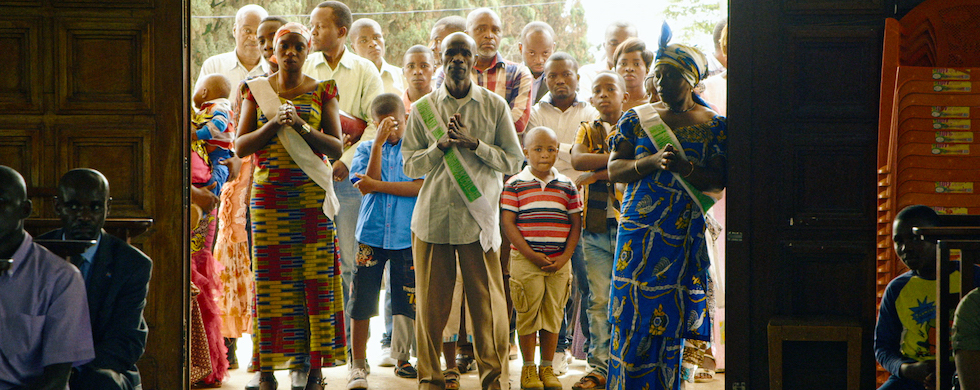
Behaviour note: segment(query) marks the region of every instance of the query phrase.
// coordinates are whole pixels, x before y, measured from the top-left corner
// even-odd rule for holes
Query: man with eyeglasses
[[[0,164],[0,319],[2,326],[0,333],[0,389],[16,388],[43,389],[64,389],[72,367],[89,362],[95,357],[90,329],[89,314],[82,277],[73,266],[33,241],[32,236],[24,231],[24,220],[32,214],[32,202],[27,198],[25,181],[18,172]]]
[[[124,241],[108,234],[102,229],[108,213],[110,201],[108,180],[99,172],[92,169],[74,169],[63,175],[59,183],[55,209],[63,224],[63,228],[42,235],[38,239],[93,240],[97,242],[80,255],[81,259],[76,262],[84,278],[95,353],[95,360],[77,368],[70,381],[70,389],[140,389],[140,375],[135,363],[144,353],[148,329],[143,314],[152,264],[147,256]]]

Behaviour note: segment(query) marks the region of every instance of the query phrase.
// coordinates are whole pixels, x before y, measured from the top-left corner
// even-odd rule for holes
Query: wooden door
[[[875,320],[875,208],[877,117],[884,18],[907,12],[914,4],[883,0],[732,0],[730,7],[729,162],[727,274],[727,389],[769,389],[767,324],[775,316],[834,315],[860,322],[862,328],[861,389],[874,389],[874,359],[872,345]],[[844,362],[838,342],[793,342],[784,346],[783,377],[805,379],[785,388],[803,389],[843,388]]]
[[[183,211],[187,112],[186,30],[187,5],[181,0],[0,0],[0,49],[6,65],[0,75],[0,164],[11,166],[23,175],[31,187],[54,187],[64,171],[84,166],[100,170],[108,177],[113,200],[110,217],[153,218],[154,224],[150,231],[133,241],[155,261],[145,314],[149,327],[148,349],[138,365],[143,375],[144,389],[186,389],[184,364],[187,281],[186,215]],[[35,203],[35,217],[54,217],[52,201],[40,199]]]

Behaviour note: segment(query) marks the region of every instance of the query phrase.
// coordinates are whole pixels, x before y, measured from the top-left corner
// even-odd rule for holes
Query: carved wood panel
[[[854,66],[880,60],[882,28],[836,26],[832,27],[793,26],[786,29],[784,47],[780,49],[786,52],[784,75],[778,79],[783,80],[783,96],[789,104],[790,120],[874,121],[876,117],[880,66]]]
[[[145,191],[151,187],[150,150],[152,127],[140,127],[132,123],[109,124],[81,124],[57,127],[58,141],[60,148],[58,156],[58,171],[62,172],[81,167],[93,168],[103,173],[110,182],[110,191],[113,199],[110,211],[112,216],[144,217],[150,216]]]
[[[5,53],[7,66],[0,74],[0,110],[6,110],[23,113],[37,113],[41,111],[41,90],[40,73],[38,69],[42,63],[38,51],[40,23],[40,18],[24,18],[0,21],[0,53]]]
[[[23,173],[30,186],[53,187],[68,168],[89,167],[102,171],[109,180],[113,202],[110,213],[115,217],[148,217],[154,220],[153,228],[133,241],[155,261],[144,315],[150,327],[146,351],[139,363],[145,390],[189,388],[185,362],[188,275],[187,220],[184,202],[185,168],[189,86],[185,48],[189,4],[182,0],[104,0],[26,1],[0,1],[0,52],[4,53],[7,66],[0,75],[0,164],[9,165]],[[36,208],[44,217],[50,217],[51,204]]]
[[[55,21],[58,40],[59,54],[56,61],[58,112],[65,114],[92,114],[106,111],[119,112],[149,113],[153,103],[150,85],[153,73],[153,64],[150,58],[149,21],[138,18],[113,19],[80,19],[65,14]]]

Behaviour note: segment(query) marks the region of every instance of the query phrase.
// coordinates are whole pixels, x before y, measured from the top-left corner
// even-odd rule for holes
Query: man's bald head
[[[22,176],[15,170],[7,166],[0,165],[0,189],[9,189],[9,191],[4,191],[5,200],[12,201],[22,201],[27,199],[26,190],[26,183]]]
[[[103,174],[93,169],[82,168],[69,171],[62,176],[58,184],[59,195],[55,204],[56,211],[63,223],[64,233],[67,239],[90,240],[97,239],[105,222],[107,216],[110,198],[109,193],[109,183]]]
[[[78,168],[66,172],[60,179],[58,187],[60,195],[64,195],[66,191],[72,190],[91,189],[104,193],[106,198],[108,198],[109,190],[109,183],[105,176],[100,172],[96,170],[87,168]]]
[[[10,258],[23,239],[23,220],[30,216],[32,209],[32,202],[27,198],[26,183],[22,176],[12,168],[0,165],[0,258]]]

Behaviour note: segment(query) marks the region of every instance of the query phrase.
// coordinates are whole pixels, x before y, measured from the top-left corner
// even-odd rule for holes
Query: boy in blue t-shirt
[[[912,232],[912,227],[935,227],[940,225],[938,216],[932,208],[920,205],[915,205],[904,208],[895,216],[892,233],[895,253],[910,270],[892,280],[887,286],[882,299],[875,331],[875,358],[892,375],[878,390],[912,389],[921,390],[934,387],[936,350],[936,259],[936,243],[923,240]],[[950,276],[950,293],[960,293],[960,271],[954,271]]]
[[[366,368],[366,343],[368,338],[370,317],[378,315],[378,300],[385,264],[390,261],[390,289],[394,325],[391,356],[398,361],[395,371],[398,376],[412,378],[417,377],[417,372],[408,361],[414,337],[415,299],[415,279],[411,243],[411,219],[417,196],[423,179],[412,179],[404,174],[401,141],[407,125],[404,103],[398,95],[387,93],[375,97],[371,108],[373,119],[378,130],[375,139],[364,142],[358,146],[350,171],[350,179],[363,195],[354,237],[359,243],[349,305],[352,322],[351,331],[353,364],[349,374],[348,389],[367,389]]]

